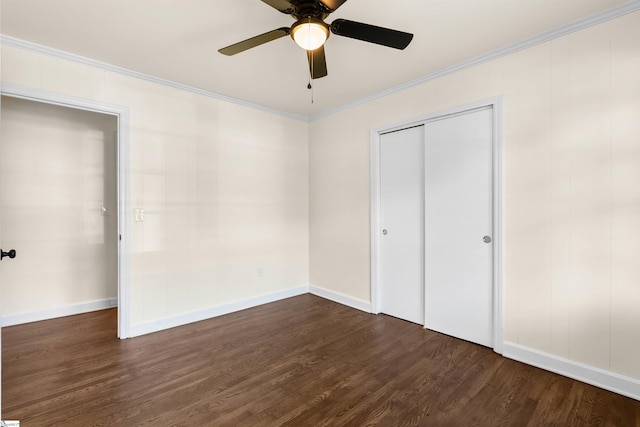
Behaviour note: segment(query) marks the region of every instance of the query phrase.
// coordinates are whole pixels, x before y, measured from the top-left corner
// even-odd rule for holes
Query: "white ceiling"
[[[259,0],[0,0],[2,34],[220,94],[302,116],[313,116],[551,30],[622,4],[628,0],[349,0],[326,20],[330,23],[338,17],[414,33],[414,39],[406,50],[401,51],[333,35],[325,46],[329,76],[314,81],[314,104],[308,89],[308,66],[305,53],[288,36],[231,57],[218,54],[218,49],[261,33],[292,24],[294,19],[277,11]]]

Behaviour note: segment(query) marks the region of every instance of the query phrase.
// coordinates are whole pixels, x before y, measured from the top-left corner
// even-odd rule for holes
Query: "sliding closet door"
[[[493,346],[493,274],[492,225],[493,219],[492,174],[493,109],[483,109],[433,121],[425,124],[425,327],[440,332],[487,346]]]
[[[380,135],[381,221],[380,240],[381,312],[419,324],[424,324],[424,254],[423,250],[424,226],[424,173],[423,169],[424,149],[424,126],[420,126]]]

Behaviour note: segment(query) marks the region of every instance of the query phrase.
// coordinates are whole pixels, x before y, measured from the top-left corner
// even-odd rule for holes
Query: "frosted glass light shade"
[[[310,21],[312,22],[301,22],[294,26],[292,30],[292,37],[299,46],[306,50],[314,50],[322,46],[329,36],[329,31],[322,23]]]

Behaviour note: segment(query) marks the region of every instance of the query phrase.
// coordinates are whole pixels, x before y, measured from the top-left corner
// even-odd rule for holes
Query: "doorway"
[[[3,97],[34,101],[38,103],[48,104],[107,115],[115,117],[117,121],[116,164],[117,196],[117,207],[109,213],[117,218],[117,291],[118,337],[122,339],[130,337],[130,251],[129,196],[129,111],[127,107],[88,100],[7,83],[3,83],[1,93]]]
[[[118,306],[118,229],[116,148],[117,144],[117,117],[93,112],[16,98],[2,97],[2,131],[1,184],[3,247],[15,248],[18,256],[9,262],[4,262],[1,270],[3,291],[3,326]]]
[[[422,324],[427,328],[490,347],[499,352],[502,348],[501,189],[500,99],[493,99],[459,108],[448,110],[389,127],[371,130],[371,282],[372,312],[386,313]],[[395,224],[411,224],[410,217],[421,216],[423,223],[415,222],[408,234],[422,238],[418,249],[394,245],[390,238],[392,231],[388,223],[388,204],[400,205],[398,198],[407,199],[407,184],[393,196],[388,191],[389,158],[399,154],[389,154],[390,136],[394,139],[410,138],[423,149],[413,148],[413,156],[404,155],[409,169],[420,168],[423,175],[422,188],[414,181],[412,193],[422,198],[422,208],[400,208]],[[389,275],[395,268],[388,260],[413,260],[422,250],[422,279],[418,285],[423,297],[419,302],[420,293],[403,290],[395,294],[397,280],[406,281],[401,275]],[[422,319],[416,316],[410,319],[388,311],[388,302],[399,298],[407,311],[422,309]],[[394,149],[401,151],[402,144],[397,144]],[[390,250],[396,253],[390,257]]]

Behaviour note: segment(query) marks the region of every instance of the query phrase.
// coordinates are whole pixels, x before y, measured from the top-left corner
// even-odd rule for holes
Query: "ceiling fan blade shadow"
[[[274,40],[289,35],[291,29],[287,27],[283,27],[248,39],[231,45],[218,50],[219,53],[229,56],[231,56]]]
[[[327,12],[331,13],[338,9],[338,8],[344,4],[347,0],[319,0],[325,7]]]
[[[402,50],[407,47],[413,38],[413,34],[363,23],[341,19],[336,19],[331,25],[331,32],[337,35],[360,40]]]
[[[307,55],[309,64],[310,71],[312,79],[316,79],[324,77],[328,74],[327,70],[326,59],[325,55],[324,46],[322,46],[312,51],[307,51]]]
[[[294,10],[293,5],[287,0],[262,0],[264,3],[283,13],[287,14],[291,14]]]

